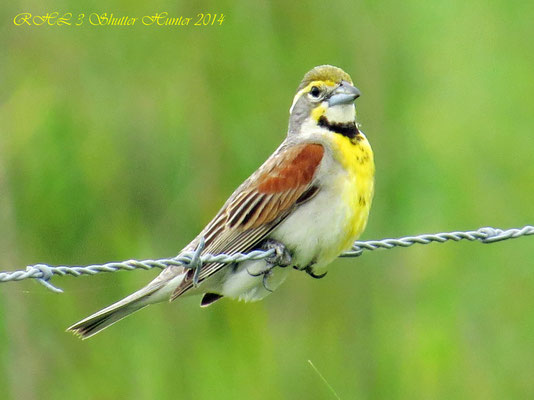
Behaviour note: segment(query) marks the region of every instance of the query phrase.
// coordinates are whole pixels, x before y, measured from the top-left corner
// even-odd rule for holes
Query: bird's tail
[[[86,339],[98,333],[109,326],[155,301],[149,301],[148,297],[161,288],[161,285],[153,285],[149,285],[141,289],[127,297],[105,308],[82,320],[69,327],[66,331],[71,331],[82,339]]]

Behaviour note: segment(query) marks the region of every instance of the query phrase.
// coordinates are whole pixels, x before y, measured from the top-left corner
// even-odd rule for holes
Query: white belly
[[[314,270],[319,270],[331,262],[338,256],[340,243],[345,242],[347,233],[346,227],[351,215],[350,207],[343,199],[341,195],[343,188],[343,180],[339,179],[337,188],[324,189],[311,201],[301,206],[276,229],[270,237],[284,243],[293,255],[292,262],[302,268],[314,264]]]

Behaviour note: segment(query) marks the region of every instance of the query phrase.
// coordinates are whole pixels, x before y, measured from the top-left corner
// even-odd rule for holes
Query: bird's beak
[[[361,95],[360,91],[355,87],[346,81],[342,81],[341,85],[336,88],[332,93],[328,100],[329,107],[341,104],[348,104],[352,102]]]

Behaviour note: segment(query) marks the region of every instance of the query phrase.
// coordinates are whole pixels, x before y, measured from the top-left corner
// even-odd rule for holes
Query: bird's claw
[[[313,267],[313,263],[309,265],[308,265],[305,267],[300,267],[294,266],[294,270],[295,269],[299,271],[303,271],[311,277],[315,279],[320,279],[324,278],[327,274],[329,272],[325,272],[322,274],[315,274],[312,267]]]
[[[274,291],[268,287],[267,282],[268,278],[272,275],[272,271],[275,266],[276,265],[270,265],[269,263],[269,267],[264,270],[261,271],[256,273],[250,272],[247,268],[247,272],[250,276],[257,277],[262,276],[262,283],[265,289],[270,292]]]
[[[320,279],[324,278],[327,274],[329,272],[325,272],[321,274],[315,274],[311,268],[310,269],[306,269],[305,272],[310,276],[315,279]]]

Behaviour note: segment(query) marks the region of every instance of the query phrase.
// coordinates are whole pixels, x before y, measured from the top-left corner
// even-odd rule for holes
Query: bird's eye
[[[316,86],[313,86],[310,91],[310,95],[317,98],[320,94],[321,93],[320,89]]]

